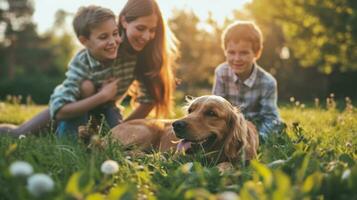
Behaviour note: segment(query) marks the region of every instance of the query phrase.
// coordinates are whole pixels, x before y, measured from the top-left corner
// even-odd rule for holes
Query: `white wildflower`
[[[191,162],[189,162],[183,165],[182,166],[181,168],[182,172],[187,174],[187,173],[191,172],[192,166],[193,168],[193,163]]]
[[[225,192],[218,194],[218,198],[216,199],[221,200],[238,200],[239,198],[239,197],[236,193],[229,191],[225,191]]]
[[[113,160],[106,160],[101,166],[101,171],[105,174],[113,174],[117,172],[118,172],[119,168],[119,166],[117,162]]]
[[[349,142],[348,141],[345,145],[347,146],[345,147],[352,148],[352,144]]]
[[[276,160],[266,165],[270,168],[274,168],[284,165],[286,162],[286,160],[284,160],[278,159],[280,160]]]
[[[28,178],[27,183],[27,188],[29,192],[33,195],[37,197],[40,196],[45,193],[53,190],[54,186],[54,181],[48,175],[39,173],[37,174],[35,174]]]
[[[146,168],[142,165],[138,165],[137,168],[139,170],[144,170]]]
[[[20,161],[15,161],[10,165],[9,170],[11,174],[11,175],[16,176],[28,176],[32,174],[33,172],[33,168],[28,162]]]
[[[351,171],[352,170],[348,169],[344,171],[341,177],[342,180],[346,180],[350,177]]]
[[[19,135],[18,139],[22,139],[26,138],[26,136],[22,134],[20,135]]]

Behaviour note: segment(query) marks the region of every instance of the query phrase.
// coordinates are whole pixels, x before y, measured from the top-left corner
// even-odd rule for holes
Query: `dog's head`
[[[213,95],[208,95],[192,99],[188,103],[186,116],[174,122],[172,126],[177,137],[181,139],[184,142],[200,143],[206,150],[215,150],[222,149],[226,158],[233,160],[239,159],[240,151],[247,143],[247,135],[248,129],[247,124],[241,112],[235,107],[231,105],[228,101],[221,97]]]

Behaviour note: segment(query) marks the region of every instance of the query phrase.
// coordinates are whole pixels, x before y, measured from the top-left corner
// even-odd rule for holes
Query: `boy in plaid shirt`
[[[117,58],[118,50],[121,40],[115,18],[115,16],[111,10],[97,6],[89,6],[85,7],[81,7],[76,14],[73,21],[73,26],[78,39],[85,48],[76,54],[69,64],[69,67],[66,73],[66,78],[61,85],[57,86],[51,96],[49,106],[51,118],[58,120],[57,134],[60,136],[69,135],[75,135],[79,126],[86,124],[89,119],[89,111],[100,108],[97,112],[104,115],[110,126],[116,125],[120,119],[120,115],[113,102],[116,96],[118,85],[118,80],[112,81],[106,84],[103,82],[111,79],[111,73],[115,59]],[[95,91],[94,85],[91,89],[90,81],[95,83],[98,82],[100,89],[96,94],[92,95],[86,91]]]
[[[256,62],[260,56],[263,47],[262,42],[262,35],[260,30],[254,23],[247,21],[239,21],[228,26],[224,31],[222,35],[222,47],[225,53],[226,61],[218,66],[215,71],[215,81],[212,92],[215,95],[221,96],[225,98],[235,106],[239,107],[241,111],[247,119],[255,123],[258,129],[260,137],[264,140],[272,133],[281,131],[281,118],[280,120],[277,104],[277,83],[274,77],[259,66]]]

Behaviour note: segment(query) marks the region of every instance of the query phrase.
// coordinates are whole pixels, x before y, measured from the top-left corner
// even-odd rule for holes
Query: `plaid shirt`
[[[255,122],[260,133],[264,137],[275,130],[280,123],[280,119],[277,104],[277,83],[275,78],[255,63],[254,66],[253,71],[249,78],[242,82],[226,62],[216,67],[215,74],[215,81],[212,93],[215,95],[221,96],[225,98],[235,106],[239,107],[241,111],[248,120]]]
[[[100,88],[104,81],[112,77],[119,78],[117,95],[117,99],[123,99],[125,96],[129,87],[136,78],[134,73],[136,65],[137,56],[123,52],[119,52],[120,56],[109,66],[104,67],[101,63],[94,59],[89,53],[87,49],[83,49],[75,55],[75,56],[69,64],[68,70],[66,73],[66,79],[61,83],[63,84],[57,86],[50,98],[49,106],[51,117],[54,118],[59,109],[68,103],[74,102],[80,100],[80,85],[83,80],[91,80],[97,88]],[[137,100],[141,103],[145,103],[152,102],[152,99],[143,85],[139,81],[140,92]]]

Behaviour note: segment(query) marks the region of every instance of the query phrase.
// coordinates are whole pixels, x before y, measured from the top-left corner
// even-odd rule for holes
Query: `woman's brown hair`
[[[129,23],[140,17],[150,16],[148,15],[156,14],[158,19],[157,28],[154,39],[148,43],[143,50],[139,53],[137,62],[136,75],[143,83],[146,86],[154,100],[154,104],[157,116],[167,116],[171,111],[173,104],[173,95],[175,84],[174,70],[173,68],[175,60],[178,54],[177,45],[177,40],[166,25],[159,7],[155,0],[128,0],[126,4],[119,15],[119,30],[121,33],[124,29],[121,23],[122,16]]]

